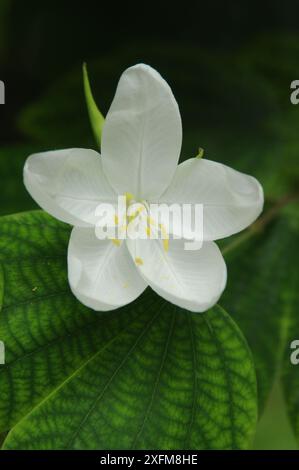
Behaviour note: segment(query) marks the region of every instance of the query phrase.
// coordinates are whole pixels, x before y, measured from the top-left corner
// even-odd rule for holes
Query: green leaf
[[[293,261],[297,237],[291,229],[288,220],[284,215],[277,220],[263,233],[257,235],[227,254],[226,259],[228,266],[228,284],[221,301],[223,306],[229,311],[240,327],[246,338],[253,353],[257,376],[259,404],[260,413],[263,409],[267,398],[270,392],[282,358],[282,354],[286,339],[286,332],[289,321],[288,305],[286,301],[286,296],[289,291],[288,286],[290,282],[289,268]]]
[[[97,145],[100,149],[102,128],[104,123],[104,118],[102,114],[99,110],[95,102],[91,89],[87,70],[87,66],[84,62],[83,67],[83,80],[85,96],[91,125]]]
[[[291,343],[295,340],[299,340],[299,318],[298,314],[299,308],[299,296],[298,292],[299,280],[299,269],[298,271],[299,261],[298,245],[299,237],[299,204],[291,206],[288,214],[289,220],[289,226],[293,236],[288,248],[290,254],[288,268],[288,280],[284,295],[284,302],[288,317],[288,321],[286,331],[286,337],[283,360],[281,371],[282,385],[290,421],[298,443],[299,443],[299,364],[296,365],[291,362],[291,354],[295,351],[291,347]]]
[[[0,368],[0,431],[9,429],[39,401],[96,350],[97,345],[107,335],[107,341],[113,332],[113,325],[108,324],[112,331],[102,331],[102,317],[82,306],[73,296],[68,287],[66,267],[66,250],[71,228],[38,211],[0,218],[0,258],[3,277],[2,288],[4,292],[2,310],[0,314],[0,338],[5,341],[6,351],[6,365]],[[115,321],[114,329],[126,319],[121,314]],[[111,313],[111,322],[116,316]]]
[[[299,322],[297,320],[296,330],[295,327],[290,335],[290,342],[287,343],[285,351],[285,358],[283,366],[282,377],[282,382],[284,394],[286,402],[287,409],[290,421],[298,443],[299,443],[299,401],[298,397],[299,393],[299,365],[292,364],[290,359],[291,353],[295,351],[289,347],[293,339],[299,340],[298,325]],[[297,303],[298,306],[298,300]],[[298,307],[297,310],[298,313]]]
[[[253,449],[258,450],[298,450],[298,446],[296,442],[288,417],[284,398],[279,380],[277,380],[272,390],[263,415],[258,423],[256,435],[254,440]]]
[[[0,433],[0,450],[1,448],[3,443],[6,437],[6,433],[2,433],[1,435]]]
[[[0,368],[0,421],[2,431],[12,427],[3,448],[25,449],[51,449],[74,448],[78,449],[145,448],[172,449],[179,448],[216,449],[246,448],[250,443],[256,424],[256,381],[251,355],[242,335],[232,320],[221,307],[216,307],[204,314],[191,314],[164,301],[150,290],[129,306],[114,312],[98,314],[82,306],[73,296],[68,287],[66,269],[66,251],[70,228],[39,211],[1,218],[0,223],[0,245],[1,261],[4,277],[4,293],[3,308],[0,315],[0,337],[6,344],[6,365]]]

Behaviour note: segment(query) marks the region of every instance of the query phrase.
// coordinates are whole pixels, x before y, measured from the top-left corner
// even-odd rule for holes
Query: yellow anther
[[[125,195],[127,204],[130,204],[133,199],[134,201],[134,195],[132,193],[126,192]]]
[[[135,257],[135,263],[138,265],[143,265],[143,260],[139,257]]]
[[[119,219],[117,215],[114,216],[114,221],[117,226],[119,222]]]
[[[137,216],[143,211],[143,207],[138,207],[130,216],[131,218],[135,218]]]
[[[165,251],[168,251],[169,247],[169,235],[164,225],[163,224],[159,224],[159,227],[162,233],[162,239],[163,247]]]
[[[120,240],[118,239],[111,239],[112,243],[117,246],[119,247],[121,244]]]
[[[162,233],[163,237],[168,238],[168,233],[164,225],[160,223],[159,226],[160,229]]]
[[[128,218],[129,223],[133,221],[138,215],[142,213],[145,209],[143,206],[139,206],[141,207],[137,207],[135,211],[130,214],[129,214],[127,218]]]
[[[162,241],[164,250],[167,252],[169,248],[169,239],[163,239]]]
[[[147,219],[148,223],[151,225],[156,225],[156,223],[154,219],[152,217],[148,216]]]

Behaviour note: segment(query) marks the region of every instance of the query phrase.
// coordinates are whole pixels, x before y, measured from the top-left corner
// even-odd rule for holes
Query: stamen
[[[144,209],[143,207],[138,207],[133,213],[128,216],[129,220],[131,221],[135,219]]]
[[[118,239],[111,239],[112,243],[117,246],[119,247],[121,244],[120,240]]]
[[[135,257],[135,263],[138,265],[143,265],[143,260],[139,257]]]
[[[159,225],[159,227],[161,230],[163,238],[162,239],[163,247],[166,252],[168,251],[169,247],[169,235],[165,227],[161,222]]]
[[[156,225],[156,223],[154,219],[150,216],[149,217],[148,215],[147,220],[150,225]]]
[[[166,253],[169,249],[169,239],[164,239],[162,240],[164,251],[166,251]]]
[[[133,199],[134,201],[134,195],[132,193],[126,192],[125,195],[127,204],[130,204]]]

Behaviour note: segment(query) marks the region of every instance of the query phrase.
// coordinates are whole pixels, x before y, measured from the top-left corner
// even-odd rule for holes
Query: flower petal
[[[105,121],[102,136],[102,151],[104,171],[112,185],[118,194],[131,193],[137,198],[149,199],[162,194],[169,184],[174,174],[178,162],[182,139],[182,128],[180,115],[177,103],[170,88],[163,78],[152,68],[142,63],[126,70],[121,76],[114,99]]]
[[[146,281],[156,292],[167,300],[183,308],[196,312],[202,312],[210,308],[216,303],[224,289],[226,284],[227,273],[225,262],[217,245],[213,242],[205,242],[200,250],[192,251],[184,250],[184,240],[169,240],[169,247],[168,252],[164,250],[161,240],[150,239],[146,240],[135,240],[127,239],[127,244],[132,257],[140,272]]]
[[[203,204],[203,240],[215,240],[229,236],[242,230],[256,220],[263,208],[264,199],[262,187],[256,179],[222,164],[204,159],[192,158],[179,165],[171,185],[159,199],[158,203]],[[176,221],[169,229],[173,233],[177,233]]]
[[[52,151],[30,155],[26,162],[24,169],[24,182],[28,191],[36,202],[46,211],[58,219],[76,226],[84,226],[97,222],[95,211],[99,203],[108,202],[112,204],[117,204],[117,197],[107,180],[102,169],[101,157],[96,151],[85,149],[65,149],[67,150]]]
[[[143,292],[147,285],[138,272],[129,254],[125,243],[121,243],[119,246],[114,244],[111,240],[99,240],[95,235],[94,229],[90,228],[81,228],[75,227],[72,231],[68,251],[68,277],[71,289],[78,300],[85,305],[97,311],[107,311],[116,309],[133,301]]]

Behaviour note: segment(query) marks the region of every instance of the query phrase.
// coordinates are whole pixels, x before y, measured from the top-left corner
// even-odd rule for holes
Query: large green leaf
[[[68,287],[66,269],[66,248],[71,227],[57,222],[42,212],[37,211],[2,218],[0,224],[0,246],[3,298],[3,306],[0,316],[0,338],[6,342],[6,365],[0,368],[1,397],[0,404],[0,431],[9,429],[39,401],[96,350],[98,344],[107,336],[107,341],[119,324],[128,320],[127,316],[110,314],[107,319],[91,312],[75,300]],[[107,329],[103,330],[102,325],[105,320],[110,322]]]
[[[6,433],[1,433],[0,436],[0,449],[6,437]]]
[[[298,240],[290,226],[287,216],[282,216],[263,232],[251,238],[246,242],[238,246],[233,250],[227,253],[226,259],[228,264],[228,284],[221,301],[224,307],[231,313],[243,332],[253,353],[257,374],[258,392],[260,411],[262,410],[273,384],[274,379],[281,362],[282,354],[286,339],[286,331],[289,320],[289,303],[285,301],[289,291],[290,275],[290,266],[294,261],[295,246]],[[290,292],[297,292],[293,285]]]
[[[291,343],[295,340],[299,340],[299,254],[298,250],[299,238],[299,205],[293,205],[288,212],[290,231],[291,229],[293,237],[289,247],[290,254],[288,268],[288,282],[285,289],[284,298],[285,308],[288,314],[288,320],[286,331],[286,337],[283,361],[281,369],[282,382],[285,399],[290,420],[298,442],[299,442],[299,364],[296,365],[291,362],[291,354],[295,352],[291,347]]]
[[[289,332],[289,340],[286,344],[285,353],[285,359],[283,364],[282,377],[282,381],[285,399],[289,418],[298,443],[299,441],[299,365],[291,363],[291,354],[295,351],[290,347],[293,340],[299,340],[299,324],[298,319],[292,323],[293,327]],[[296,299],[297,311],[298,316],[298,298]],[[298,279],[297,281],[297,290],[298,288]]]
[[[253,449],[258,450],[299,450],[287,413],[286,406],[281,387],[280,381],[278,379],[274,385],[272,390],[264,412],[258,424],[256,435],[254,440]]]
[[[136,302],[116,312],[98,314],[82,306],[69,291],[66,275],[66,249],[70,228],[38,211],[2,218],[0,222],[1,255],[4,284],[3,308],[0,317],[0,336],[6,343],[6,365],[0,369],[0,423],[3,430],[13,427],[4,444],[5,449],[84,448],[199,448],[246,448],[249,444],[256,424],[256,390],[255,375],[250,353],[242,335],[232,320],[221,307],[216,307],[205,314],[192,314],[167,303],[149,290]]]

